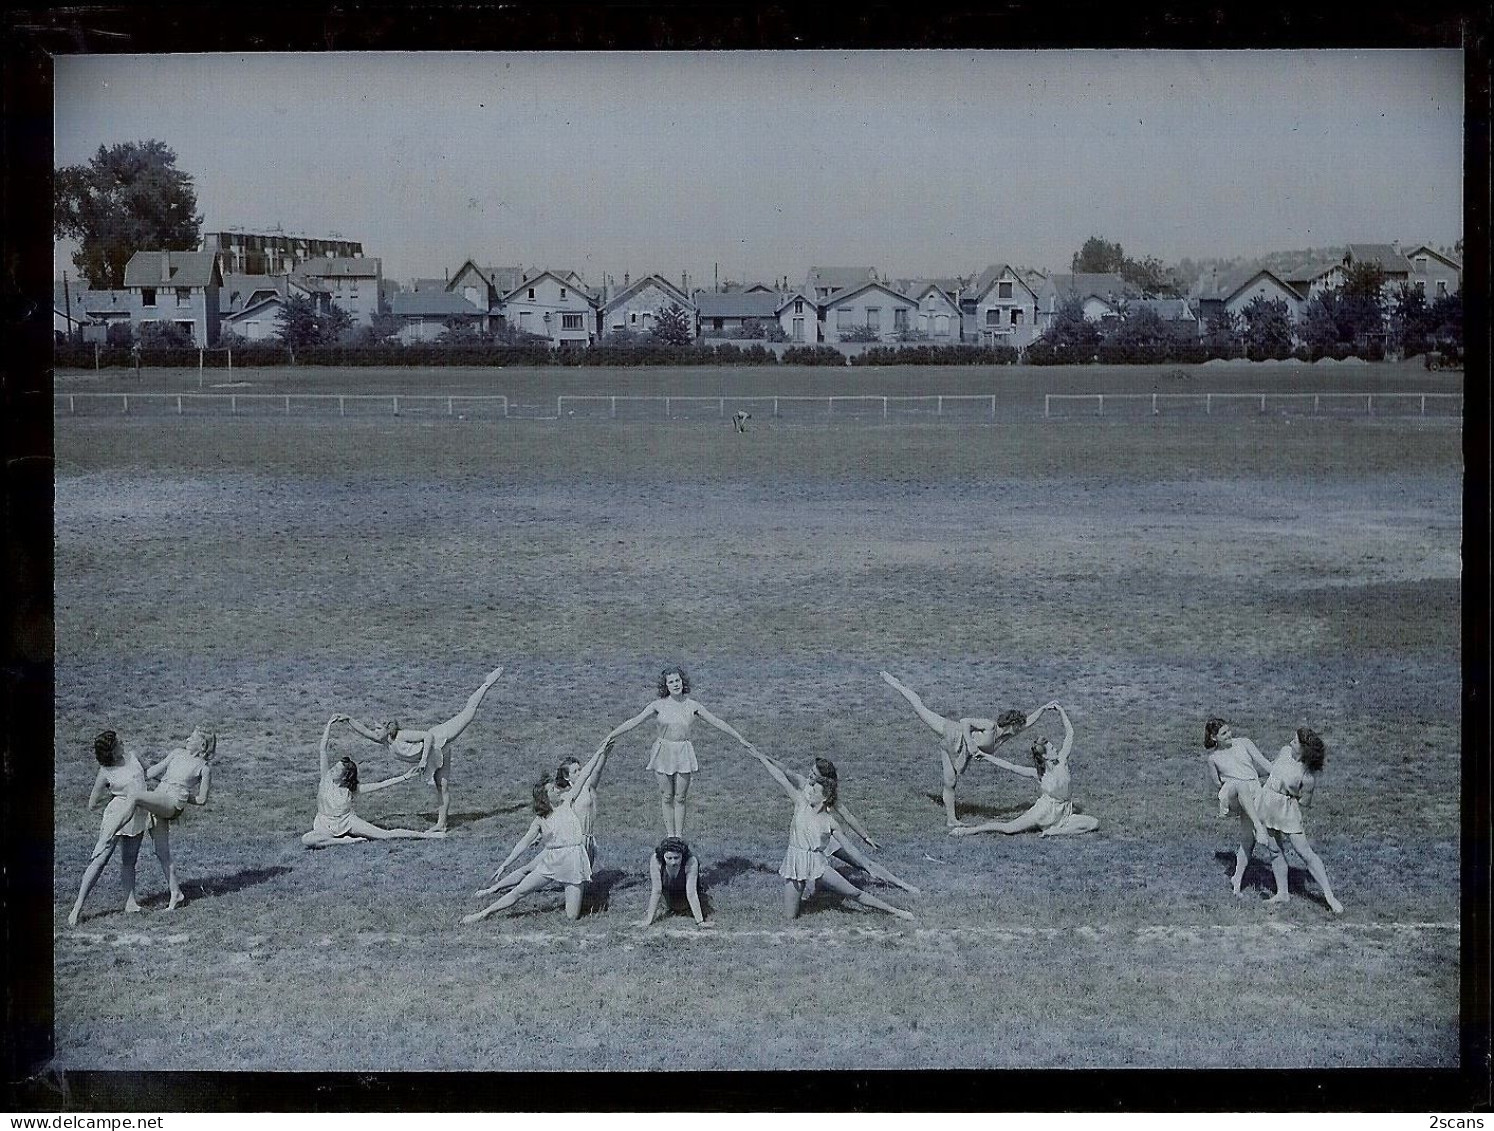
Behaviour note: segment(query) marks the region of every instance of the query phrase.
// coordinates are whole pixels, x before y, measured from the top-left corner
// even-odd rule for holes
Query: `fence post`
[[[1154,416],[1158,415],[1157,402],[1157,395],[1154,391],[1152,395],[1152,412]]]
[[[177,401],[178,415],[182,415],[182,398],[180,394],[176,398]]]
[[[1316,393],[1314,396],[1314,414],[1316,415],[1319,411],[1319,403],[1320,397]]]
[[[231,381],[232,367],[232,350],[230,346],[227,350],[227,370]]]
[[[1260,411],[1263,415],[1266,411],[1266,395],[1262,393],[1261,399],[1261,404]]]
[[[129,405],[128,396],[126,393],[123,397],[123,415],[129,415]]]
[[[345,416],[345,396],[338,396],[339,406],[339,416]]]
[[[95,348],[94,355],[96,373],[99,371],[100,365],[100,343],[94,342]]]
[[[236,395],[231,395],[230,400],[231,415],[236,415]]]
[[[942,405],[943,397],[941,395],[936,397],[936,415],[940,418],[942,418]]]
[[[724,418],[724,397],[719,399],[718,406],[719,413],[720,417]]]
[[[993,394],[991,397],[991,418],[993,422],[996,420],[996,399]]]
[[[665,419],[668,420],[671,414],[671,398],[667,396],[665,398]]]
[[[1211,414],[1211,401],[1212,399],[1211,394],[1206,394],[1206,414]]]
[[[506,396],[503,396],[502,400],[503,410],[503,419],[508,419],[508,402]]]
[[[69,408],[70,414],[76,415],[75,402],[75,397],[70,394],[69,397]]]
[[[1424,417],[1426,414],[1426,397],[1424,393],[1421,397],[1421,415]]]
[[[393,405],[393,416],[399,416],[398,399],[398,395],[392,397]]]
[[[610,398],[610,414],[611,418],[615,419],[616,415],[617,399],[615,395]]]
[[[1102,417],[1104,409],[1104,394],[1098,394],[1098,415]]]
[[[884,423],[886,422],[888,413],[888,399],[885,395],[882,399],[882,416]]]
[[[448,416],[454,415],[453,410],[453,398],[448,397]]]
[[[1373,415],[1373,394],[1367,394],[1367,412],[1369,415]]]
[[[779,404],[777,395],[773,399],[773,417],[776,419],[779,415]]]
[[[203,388],[203,349],[199,346],[199,389]]]

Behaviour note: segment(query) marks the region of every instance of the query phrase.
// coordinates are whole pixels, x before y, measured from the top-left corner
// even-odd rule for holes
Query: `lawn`
[[[976,426],[760,427],[742,437],[715,423],[502,422],[396,419],[58,419],[56,434],[56,1022],[59,1065],[71,1068],[572,1068],[1451,1065],[1458,1059],[1458,870],[1461,433],[1446,421],[1267,418],[1021,422]],[[643,863],[660,823],[643,730],[622,739],[602,785],[599,876],[590,912],[571,925],[550,893],[473,928],[456,922],[527,821],[527,783],[644,706],[663,664],[688,667],[698,699],[765,749],[801,766],[818,753],[836,759],[845,799],[880,838],[884,863],[924,889],[918,897],[874,888],[919,916],[911,925],[820,897],[794,925],[782,922],[777,875],[791,809],[769,778],[722,735],[703,736],[689,832],[713,900],[714,934],[677,919],[642,931]],[[944,836],[933,738],[876,677],[890,668],[946,713],[982,713],[1062,699],[1076,721],[1075,796],[1102,828],[1073,840]],[[334,710],[419,724],[451,715],[494,663],[508,669],[458,747],[450,839],[306,852],[297,841],[315,813],[316,738]],[[111,725],[143,752],[162,753],[197,721],[221,732],[213,801],[181,819],[173,838],[190,902],[168,915],[155,862],[141,854],[145,913],[124,916],[111,870],[75,932],[64,921],[98,823],[86,810],[93,733]],[[1199,748],[1204,718],[1220,713],[1272,754],[1301,722],[1325,733],[1330,757],[1308,825],[1348,913],[1335,921],[1299,867],[1285,908],[1260,903],[1268,869],[1253,864],[1241,901],[1227,889],[1234,826],[1216,818]],[[802,375],[823,393],[862,379],[967,389],[990,375],[952,371],[431,372],[453,389],[495,377],[510,396],[574,379],[591,390],[709,379],[759,389]],[[971,816],[1017,814],[1033,799],[1029,782],[986,766],[963,780],[961,806]],[[365,798],[360,811],[383,824],[428,820],[433,799],[413,784]],[[338,737],[372,777],[393,766],[369,743]],[[1114,375],[1063,370],[1070,387]],[[1359,380],[1405,384],[1371,366]],[[265,371],[319,383],[329,374]]]

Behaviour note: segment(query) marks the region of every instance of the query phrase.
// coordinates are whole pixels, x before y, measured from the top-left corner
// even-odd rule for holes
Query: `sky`
[[[1086,238],[1098,234],[1137,258],[1231,257],[1351,242],[1452,243],[1462,236],[1463,56],[1458,50],[1197,52],[1069,51],[1038,52],[446,53],[59,56],[55,60],[55,164],[83,164],[100,145],[160,138],[194,179],[205,231],[234,227],[357,238],[390,278],[441,277],[464,263],[578,269],[589,282],[655,272],[708,287],[713,279],[802,281],[810,265],[872,265],[888,277],[959,275],[999,262],[1063,271]],[[70,268],[71,242],[54,250],[55,272]]]

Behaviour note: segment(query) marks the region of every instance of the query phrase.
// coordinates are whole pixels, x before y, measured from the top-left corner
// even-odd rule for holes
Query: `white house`
[[[373,316],[379,312],[380,286],[382,278],[381,260],[377,257],[367,258],[316,258],[307,260],[299,269],[298,273],[314,284],[320,284],[331,296],[332,303],[348,313],[354,327],[371,325]]]
[[[805,293],[821,303],[837,291],[857,289],[870,282],[881,282],[880,276],[874,267],[837,267],[811,266],[808,272],[804,289]]]
[[[1076,298],[1080,301],[1084,317],[1089,321],[1098,323],[1118,315],[1123,305],[1131,299],[1140,297],[1140,291],[1115,273],[1067,273],[1048,275],[1034,290],[1039,295],[1038,318],[1040,329],[1046,329],[1052,322],[1059,307]]]
[[[191,335],[192,342],[197,346],[215,345],[219,335],[220,307],[219,291],[224,280],[217,255],[212,252],[136,251],[125,266],[124,287],[130,294],[132,320],[137,328],[153,323],[174,323]]]
[[[917,308],[914,329],[935,343],[946,344],[962,341],[962,319],[959,304],[960,286],[958,280],[909,280],[899,285],[899,290],[913,300]]]
[[[396,336],[402,344],[412,344],[436,341],[453,323],[469,324],[480,330],[487,324],[487,312],[477,309],[464,295],[450,291],[444,287],[428,287],[399,292],[390,297],[390,312],[401,321]]]
[[[1224,308],[1235,315],[1242,316],[1245,310],[1257,297],[1269,302],[1281,299],[1286,305],[1292,322],[1301,322],[1306,304],[1301,294],[1271,270],[1262,269],[1256,271],[1230,290],[1225,296],[1223,302]]]
[[[872,282],[853,289],[835,292],[821,304],[823,315],[823,340],[832,343],[844,341],[852,332],[864,329],[871,331],[879,342],[896,342],[900,333],[914,328],[917,306],[913,299],[882,283]]]
[[[966,305],[973,311],[975,337],[982,345],[1005,345],[1022,350],[1042,332],[1038,317],[1039,299],[1024,275],[1008,264],[993,264],[984,270],[969,289]]]
[[[672,305],[677,306],[686,313],[692,337],[696,335],[698,314],[695,302],[678,288],[658,274],[650,274],[635,282],[625,275],[623,289],[602,305],[600,313],[601,334],[605,335],[620,331],[646,334],[652,331],[660,312]]]
[[[583,346],[596,340],[597,307],[592,295],[577,281],[573,272],[559,273],[545,270],[523,281],[503,297],[500,308],[507,325],[514,330],[547,338],[552,346]]]
[[[782,297],[775,313],[787,341],[794,344],[817,344],[820,340],[820,322],[819,309],[813,299],[800,290]]]
[[[1456,259],[1422,243],[1405,253],[1405,257],[1412,265],[1410,282],[1422,292],[1429,302],[1461,291],[1462,267]]]

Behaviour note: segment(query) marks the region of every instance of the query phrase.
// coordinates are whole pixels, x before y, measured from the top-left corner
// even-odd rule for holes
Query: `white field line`
[[[1060,927],[993,926],[931,927],[892,925],[765,929],[701,929],[671,925],[592,932],[583,928],[568,932],[502,930],[502,919],[471,927],[452,926],[465,935],[501,946],[546,947],[570,941],[587,947],[617,942],[625,947],[659,938],[740,941],[774,944],[807,943],[835,946],[858,941],[903,940],[918,942],[1014,942],[1071,937],[1091,943],[1207,943],[1229,939],[1264,940],[1286,936],[1400,936],[1438,933],[1461,934],[1457,921],[1425,921],[1374,923],[1291,923],[1272,920],[1256,924],[1149,925],[1122,927],[1083,924]],[[264,934],[222,937],[212,933],[91,932],[80,930],[61,930],[54,935],[56,942],[80,947],[181,945],[199,938],[225,950],[263,951],[272,938]],[[430,934],[356,932],[351,940],[360,946],[425,946],[430,942]],[[346,942],[329,935],[319,935],[308,944],[326,948]],[[276,935],[274,949],[285,950],[285,936]]]

